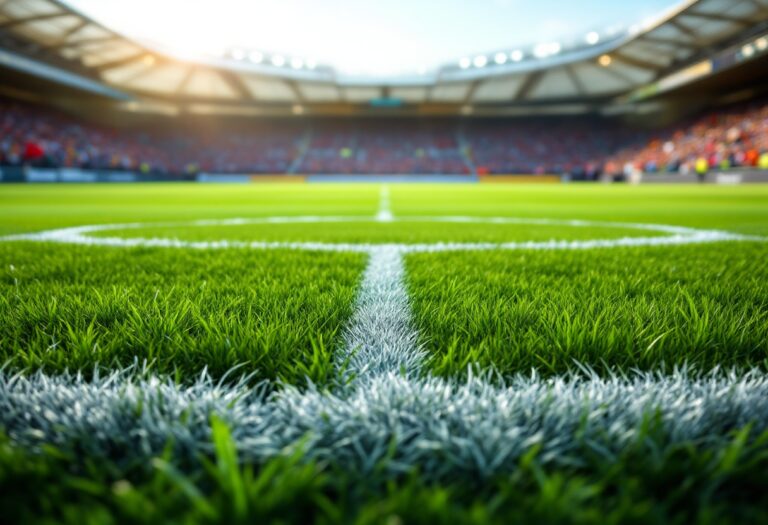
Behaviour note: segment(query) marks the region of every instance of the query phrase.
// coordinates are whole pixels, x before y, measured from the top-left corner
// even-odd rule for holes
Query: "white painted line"
[[[395,475],[418,470],[430,479],[455,478],[463,475],[484,477],[512,473],[531,446],[541,446],[538,456],[546,464],[573,465],[573,459],[598,450],[608,456],[621,453],[642,431],[650,413],[660,422],[661,445],[670,447],[686,442],[730,443],[732,430],[753,422],[756,434],[768,429],[768,378],[763,372],[721,373],[694,377],[675,370],[671,375],[641,374],[630,377],[541,379],[535,376],[512,378],[506,385],[476,377],[462,383],[421,374],[425,355],[411,321],[402,258],[407,253],[465,250],[564,250],[637,246],[663,246],[726,241],[765,241],[765,238],[674,226],[515,218],[426,217],[390,219],[394,221],[549,225],[626,228],[666,234],[654,237],[490,243],[370,244],[299,242],[191,241],[163,238],[93,237],[92,233],[164,226],[156,224],[93,225],[3,237],[2,241],[30,241],[118,247],[146,246],[199,249],[242,248],[349,251],[369,254],[370,259],[337,363],[343,384],[333,391],[303,390],[289,386],[271,394],[243,383],[226,387],[203,376],[190,386],[156,377],[120,372],[88,382],[79,375],[12,374],[0,368],[0,424],[16,445],[37,449],[44,443],[78,450],[87,439],[89,453],[101,459],[141,460],[159,455],[172,437],[177,452],[187,457],[212,451],[208,426],[214,412],[228,422],[242,460],[260,462],[285,454],[292,447],[301,446],[309,458],[333,462],[362,477],[378,468]],[[377,218],[342,217],[281,217],[195,221],[174,226],[227,226],[247,224],[382,222]]]
[[[405,275],[402,252],[397,246],[381,246],[371,250],[369,262],[364,274],[354,313],[344,335],[344,349],[338,357],[338,366],[346,383],[353,378],[367,379],[387,373],[402,374],[411,377],[419,374],[425,353],[418,345],[418,334],[411,322],[408,296],[404,281]]]
[[[379,209],[376,218],[376,222],[391,222],[394,220],[394,216],[390,208],[390,194],[388,186],[381,186],[380,194]]]
[[[247,384],[222,385],[202,374],[185,384],[141,373],[117,372],[86,381],[81,375],[16,374],[0,369],[0,425],[15,445],[33,451],[46,444],[94,461],[116,461],[139,464],[164,453],[170,440],[175,457],[189,458],[213,452],[209,422],[214,414],[228,423],[241,461],[258,464],[300,449],[307,458],[334,464],[361,479],[375,471],[392,476],[417,471],[430,480],[502,476],[519,470],[520,459],[534,447],[540,447],[536,457],[544,465],[573,467],[573,462],[598,453],[609,461],[632,446],[653,447],[659,457],[690,443],[717,448],[732,445],[734,431],[751,424],[750,438],[768,431],[768,376],[759,372],[692,375],[677,370],[668,374],[638,373],[623,377],[563,377],[548,379],[528,375],[494,383],[476,377],[464,382],[384,375],[339,391],[300,390],[289,386],[273,393]],[[654,432],[646,432],[651,417]]]
[[[705,230],[686,227],[654,224],[497,217],[391,217],[392,222],[507,224],[550,225],[581,228],[596,227],[638,230],[669,234],[665,236],[643,237],[625,237],[609,239],[532,241],[489,243],[458,243],[446,242],[406,244],[333,243],[317,242],[272,242],[224,240],[208,241],[189,241],[171,238],[113,237],[89,235],[94,233],[157,227],[188,227],[231,226],[253,224],[330,223],[379,223],[379,218],[361,217],[342,217],[299,216],[291,217],[238,218],[169,223],[136,223],[91,225],[0,237],[0,241],[29,241],[116,247],[153,247],[207,249],[247,248],[256,249],[288,249],[299,250],[370,253],[381,246],[393,246],[405,253],[486,250],[570,250],[623,247],[664,246],[733,241],[752,241],[765,242],[768,238],[714,230]]]

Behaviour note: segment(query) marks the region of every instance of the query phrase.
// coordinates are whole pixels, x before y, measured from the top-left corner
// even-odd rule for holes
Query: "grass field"
[[[0,486],[0,507],[11,522],[244,522],[271,519],[293,522],[398,522],[742,523],[768,520],[761,496],[768,479],[768,247],[768,186],[630,186],[274,185],[227,186],[179,185],[0,185],[0,285]],[[80,232],[61,228],[113,225]]]

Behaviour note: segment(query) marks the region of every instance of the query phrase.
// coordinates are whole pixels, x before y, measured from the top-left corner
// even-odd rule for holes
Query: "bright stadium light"
[[[311,58],[306,61],[306,65],[308,69],[313,70],[317,67],[317,63],[315,59],[311,59]]]
[[[558,54],[561,50],[561,45],[555,41],[550,43],[546,43],[538,44],[534,49],[533,53],[535,57],[540,58],[546,58],[553,55]]]
[[[593,45],[597,44],[600,40],[600,36],[597,32],[593,31],[586,35],[586,41],[589,45]]]
[[[304,66],[304,62],[302,58],[295,57],[291,59],[291,67],[294,69],[300,69]]]
[[[149,55],[144,56],[143,61],[143,63],[147,66],[153,66],[156,62],[155,56],[147,54]]]
[[[765,51],[768,47],[768,37],[761,37],[755,41],[755,44],[758,50],[763,51]]]
[[[510,59],[514,62],[519,62],[524,58],[524,54],[523,52],[519,50],[515,50],[510,53]]]
[[[749,58],[754,55],[755,51],[754,47],[752,45],[748,44],[744,46],[743,45],[741,52],[741,54],[745,57]]]
[[[466,69],[470,67],[472,62],[470,58],[466,57],[464,58],[463,58],[459,61],[459,65],[461,69]]]
[[[271,57],[271,63],[275,66],[280,67],[284,66],[286,61],[284,57],[281,55],[275,55]]]
[[[256,51],[251,51],[253,52],[249,53],[248,57],[250,61],[257,64],[262,62],[264,60],[264,56],[263,53]]]
[[[231,54],[232,58],[236,60],[243,60],[245,57],[245,52],[241,49],[232,49]]]
[[[501,65],[507,62],[507,57],[506,53],[500,52],[495,55],[494,60],[496,64]]]
[[[610,66],[612,62],[612,58],[608,55],[606,54],[599,57],[598,61],[601,66],[606,67]]]
[[[481,68],[487,65],[488,61],[487,57],[483,55],[478,55],[473,59],[473,63],[475,67]]]
[[[296,104],[292,106],[292,113],[295,115],[302,115],[304,112],[304,108],[301,104]]]

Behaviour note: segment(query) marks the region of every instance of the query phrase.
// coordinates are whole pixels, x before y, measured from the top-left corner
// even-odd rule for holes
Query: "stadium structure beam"
[[[37,15],[9,20],[4,22],[0,23],[0,29],[8,29],[17,26],[35,22],[68,16],[73,16],[72,13],[66,12],[59,12],[55,13],[52,13]]]
[[[85,46],[96,43],[104,43],[121,39],[117,35],[112,35],[104,37],[99,37],[87,38],[71,41],[58,42],[49,46],[44,47],[43,49],[52,50],[74,48],[78,48],[82,46]]]
[[[304,97],[303,97],[296,81],[291,79],[284,79],[289,88],[293,93],[296,98],[296,102],[303,104],[305,103]]]
[[[142,59],[147,53],[143,51],[124,58],[119,59],[104,63],[93,68],[100,73],[112,69],[133,63]]]
[[[480,84],[480,80],[479,79],[472,82],[463,100],[464,105],[471,103],[473,97]]]
[[[243,83],[239,76],[231,71],[219,70],[218,72],[222,79],[238,94],[240,98],[246,101],[252,102],[255,100],[252,94]]]
[[[583,84],[581,80],[576,73],[571,64],[565,67],[566,73],[575,87],[580,97],[586,96],[586,91]]]
[[[616,52],[611,56],[616,60],[630,66],[641,69],[659,72],[664,66],[656,63],[632,57],[620,52]]]
[[[90,22],[83,18],[80,22],[68,30],[63,33],[58,40],[49,46],[49,48],[56,48],[61,45],[67,42],[69,38],[73,36],[88,25]]]
[[[672,20],[671,19],[670,24],[682,33],[694,40],[700,39],[700,35],[695,31],[680,21],[679,18],[676,18]]]
[[[535,88],[540,82],[543,77],[544,73],[543,71],[537,71],[529,74],[523,82],[520,88],[516,94],[513,99],[514,102],[519,102],[525,100],[528,96]]]
[[[644,41],[651,43],[666,45],[676,47],[681,47],[689,49],[694,50],[698,49],[698,46],[692,42],[689,42],[677,39],[669,38],[658,37],[647,35],[643,35],[638,39]]]
[[[634,84],[634,80],[612,67],[606,67],[600,69],[620,80],[628,84],[627,89],[631,88]],[[592,66],[595,67],[600,67],[598,66]]]
[[[177,96],[182,95],[184,90],[192,77],[196,72],[198,68],[194,65],[190,65],[184,75],[182,79],[177,86],[175,91]]]
[[[725,14],[713,13],[708,13],[692,11],[686,11],[683,16],[715,21],[725,21],[741,25],[746,27],[751,26],[754,22],[754,18],[739,17]],[[765,6],[760,6],[761,9],[765,9]]]

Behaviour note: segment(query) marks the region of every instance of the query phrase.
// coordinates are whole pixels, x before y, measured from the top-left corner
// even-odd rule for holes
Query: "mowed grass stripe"
[[[738,243],[652,248],[619,248],[579,251],[538,251],[436,254],[411,254],[406,261],[413,316],[430,356],[431,370],[446,377],[464,373],[473,363],[508,374],[533,371],[552,376],[573,369],[577,362],[599,371],[670,370],[673,366],[687,364],[704,371],[718,367],[760,367],[768,370],[768,284],[768,244]]]
[[[48,245],[19,242],[0,244],[0,361],[10,361],[13,367],[59,372],[67,369],[91,372],[97,364],[109,370],[133,364],[135,359],[152,361],[155,372],[176,374],[180,380],[190,380],[206,368],[214,377],[220,377],[237,365],[242,373],[254,373],[254,379],[283,379],[290,383],[304,383],[306,377],[321,385],[334,378],[334,353],[340,341],[340,331],[350,317],[360,276],[365,265],[365,255],[282,251],[227,250],[223,251],[109,248]]]

